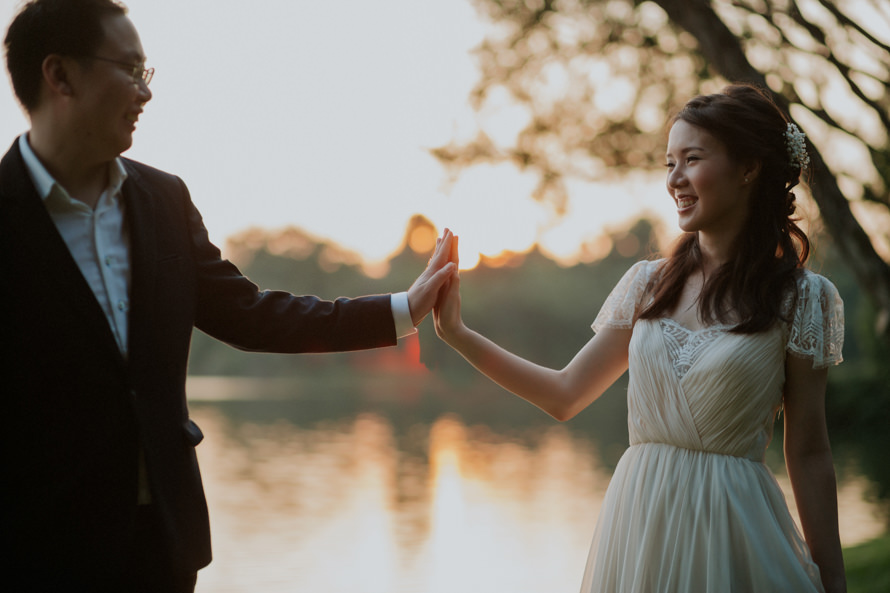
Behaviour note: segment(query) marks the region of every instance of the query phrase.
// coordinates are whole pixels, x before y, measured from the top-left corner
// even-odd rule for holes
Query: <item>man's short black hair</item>
[[[27,111],[31,112],[37,107],[40,97],[43,61],[51,54],[76,57],[90,56],[104,41],[102,22],[106,16],[126,15],[127,9],[123,4],[114,0],[30,0],[21,9],[10,24],[4,42],[7,66],[16,96]]]

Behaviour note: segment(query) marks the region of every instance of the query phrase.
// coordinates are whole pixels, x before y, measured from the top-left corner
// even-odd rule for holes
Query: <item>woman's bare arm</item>
[[[826,593],[845,593],[846,582],[838,528],[837,495],[836,480],[826,425],[825,408],[825,396],[827,381],[827,369],[813,369],[811,360],[789,354],[786,363],[786,379],[784,396],[785,458],[805,538],[815,561],[819,568]]]
[[[441,294],[434,315],[437,334],[476,368],[500,386],[530,402],[560,421],[570,419],[596,399],[625,372],[628,365],[628,347],[632,330],[606,328],[595,335],[563,369],[559,370],[544,367],[513,354],[463,324],[460,313],[459,275],[456,270]]]

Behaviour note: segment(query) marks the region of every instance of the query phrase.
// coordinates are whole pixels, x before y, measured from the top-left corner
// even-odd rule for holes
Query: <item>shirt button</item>
[[[114,261],[114,257],[112,256],[106,256],[104,261],[106,266],[111,266]]]
[[[127,309],[127,302],[124,300],[122,300],[118,302],[117,307],[120,311],[126,311]]]

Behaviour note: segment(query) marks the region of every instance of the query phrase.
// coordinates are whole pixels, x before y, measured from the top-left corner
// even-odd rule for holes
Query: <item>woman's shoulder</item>
[[[627,276],[642,277],[647,280],[651,280],[665,263],[667,258],[660,258],[658,259],[649,259],[637,261],[636,263],[631,266],[626,274]]]
[[[792,305],[796,299],[798,309],[809,302],[814,300],[819,302],[823,309],[828,308],[834,305],[842,306],[842,301],[836,286],[826,277],[807,268],[801,268],[798,273],[795,280],[795,290],[786,295],[786,305]]]
[[[788,350],[812,359],[815,367],[824,367],[841,362],[844,330],[844,311],[843,302],[835,285],[826,277],[807,269],[802,269],[796,277],[795,291],[790,291],[786,298],[784,313],[789,322]]]
[[[797,283],[799,287],[810,286],[819,288],[823,287],[836,289],[831,281],[826,277],[808,268],[801,268],[797,277]]]
[[[632,292],[637,300],[641,299],[645,293],[651,292],[653,284],[657,282],[658,276],[662,267],[667,260],[663,258],[659,259],[645,260],[636,261],[625,273],[616,287],[619,292]]]
[[[659,268],[661,260],[641,260],[631,266],[611,291],[593,324],[594,331],[599,331],[604,327],[611,327],[628,329],[632,327],[633,322],[643,305],[653,277]]]
[[[844,305],[841,297],[835,285],[826,277],[803,267],[798,273],[795,282],[794,290],[789,289],[784,296],[782,308],[782,316],[793,326],[804,326],[816,323],[836,325],[843,323]]]

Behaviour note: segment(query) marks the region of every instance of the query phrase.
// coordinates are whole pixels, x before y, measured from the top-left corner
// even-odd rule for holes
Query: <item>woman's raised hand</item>
[[[436,248],[426,268],[407,291],[408,305],[412,320],[415,327],[419,324],[433,308],[444,285],[452,275],[452,271],[456,272],[456,265],[449,261],[454,250],[451,242],[452,236],[451,232],[446,228],[442,238],[437,239]]]
[[[433,309],[433,316],[437,335],[447,342],[458,331],[463,327],[460,310],[460,280],[458,267],[459,263],[458,246],[458,236],[451,236],[451,248],[449,256],[449,262],[454,264],[450,277],[445,282],[439,291],[437,302]],[[447,230],[440,241],[444,242],[450,231]]]

